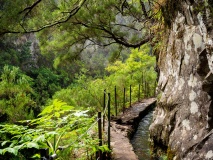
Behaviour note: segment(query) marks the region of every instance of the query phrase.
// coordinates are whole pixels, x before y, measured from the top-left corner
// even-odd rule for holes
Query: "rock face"
[[[167,152],[168,159],[184,159],[188,160],[195,159],[213,159],[213,104],[212,100],[213,96],[213,0],[185,0],[180,1],[180,9],[176,13],[170,29],[166,49],[159,54],[158,63],[159,72],[158,89],[158,104],[154,114],[153,124],[150,127],[150,135],[153,146],[153,151],[157,153],[160,149]]]
[[[17,48],[19,50],[18,46],[21,45],[23,45],[27,43],[30,43],[29,47],[30,51],[30,53],[31,57],[27,61],[22,64],[21,68],[26,71],[26,70],[30,70],[32,67],[37,68],[39,68],[39,64],[41,60],[40,60],[42,56],[41,53],[39,46],[39,42],[34,33],[27,33],[29,34],[25,34],[17,38],[14,42],[14,44]]]

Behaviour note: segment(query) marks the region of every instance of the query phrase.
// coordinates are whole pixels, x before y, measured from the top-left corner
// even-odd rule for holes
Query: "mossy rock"
[[[175,152],[173,150],[172,151],[170,147],[168,147],[167,152],[167,160],[173,160],[173,159],[175,156]]]

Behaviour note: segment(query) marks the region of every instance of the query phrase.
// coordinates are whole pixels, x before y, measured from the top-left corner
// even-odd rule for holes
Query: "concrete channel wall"
[[[140,121],[153,107],[156,102],[156,98],[149,98],[151,99],[146,99],[140,102],[133,105],[130,108],[126,109],[124,113],[116,117],[111,120],[111,140],[112,158],[114,160],[138,160],[138,156],[134,153],[133,148],[130,142],[130,139],[134,134],[137,129],[138,125]]]

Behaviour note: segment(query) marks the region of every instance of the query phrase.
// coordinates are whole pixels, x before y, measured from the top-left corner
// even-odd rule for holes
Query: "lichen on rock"
[[[198,159],[213,159],[213,137],[212,133],[213,125],[213,105],[212,101],[213,95],[213,29],[212,25],[213,17],[213,9],[212,0],[205,1],[203,0],[191,1],[188,0],[184,1],[178,1],[179,5],[178,9],[173,16],[170,27],[168,37],[163,37],[168,39],[166,48],[159,53],[158,64],[159,71],[158,91],[161,95],[158,99],[158,104],[154,113],[153,122],[150,127],[150,136],[152,143],[153,150],[156,154],[163,152],[167,153],[169,159]],[[167,1],[171,4],[171,0]]]

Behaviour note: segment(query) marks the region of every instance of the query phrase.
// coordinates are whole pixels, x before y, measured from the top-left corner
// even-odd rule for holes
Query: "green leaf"
[[[9,147],[14,147],[18,142],[18,140],[13,140]]]
[[[27,148],[35,148],[39,149],[39,145],[35,142],[28,142],[27,144]]]
[[[44,142],[38,142],[39,147],[42,148],[48,148],[48,146],[46,142],[46,140],[44,144]]]
[[[94,146],[92,146],[92,151],[95,153],[97,150],[98,149]]]
[[[24,142],[23,144],[15,146],[16,147],[12,147],[16,150],[20,150],[20,149],[25,147]]]
[[[60,110],[63,105],[66,105],[66,103],[58,100],[56,98],[53,102],[54,109],[56,110]]]
[[[1,146],[3,146],[10,141],[3,141],[1,144]]]
[[[18,154],[18,149],[10,148],[6,148],[5,151],[13,154],[16,155]]]
[[[24,142],[29,141],[33,138],[28,135],[27,135],[23,137],[23,141],[26,141]]]
[[[54,152],[54,148],[50,141],[47,141],[48,144],[51,150],[50,152],[54,153],[52,152]]]
[[[59,134],[55,131],[50,131],[52,132],[47,132],[46,135],[48,136],[53,135],[57,135]]]
[[[59,112],[55,112],[55,117],[59,118],[60,117],[60,113]]]
[[[75,108],[73,106],[63,105],[61,108],[62,110],[66,111],[70,111]]]
[[[33,157],[30,157],[35,159],[36,158],[37,159],[41,158],[40,154],[36,154],[32,156]]]
[[[58,139],[55,145],[55,150],[57,150],[59,143],[61,139],[65,132],[65,130],[63,133],[59,135]]]
[[[53,109],[53,105],[51,105],[44,108],[44,110],[37,116],[41,116],[46,114],[50,114],[51,113]]]
[[[41,135],[34,139],[35,142],[40,142],[38,141],[43,142],[45,141],[45,135]]]

